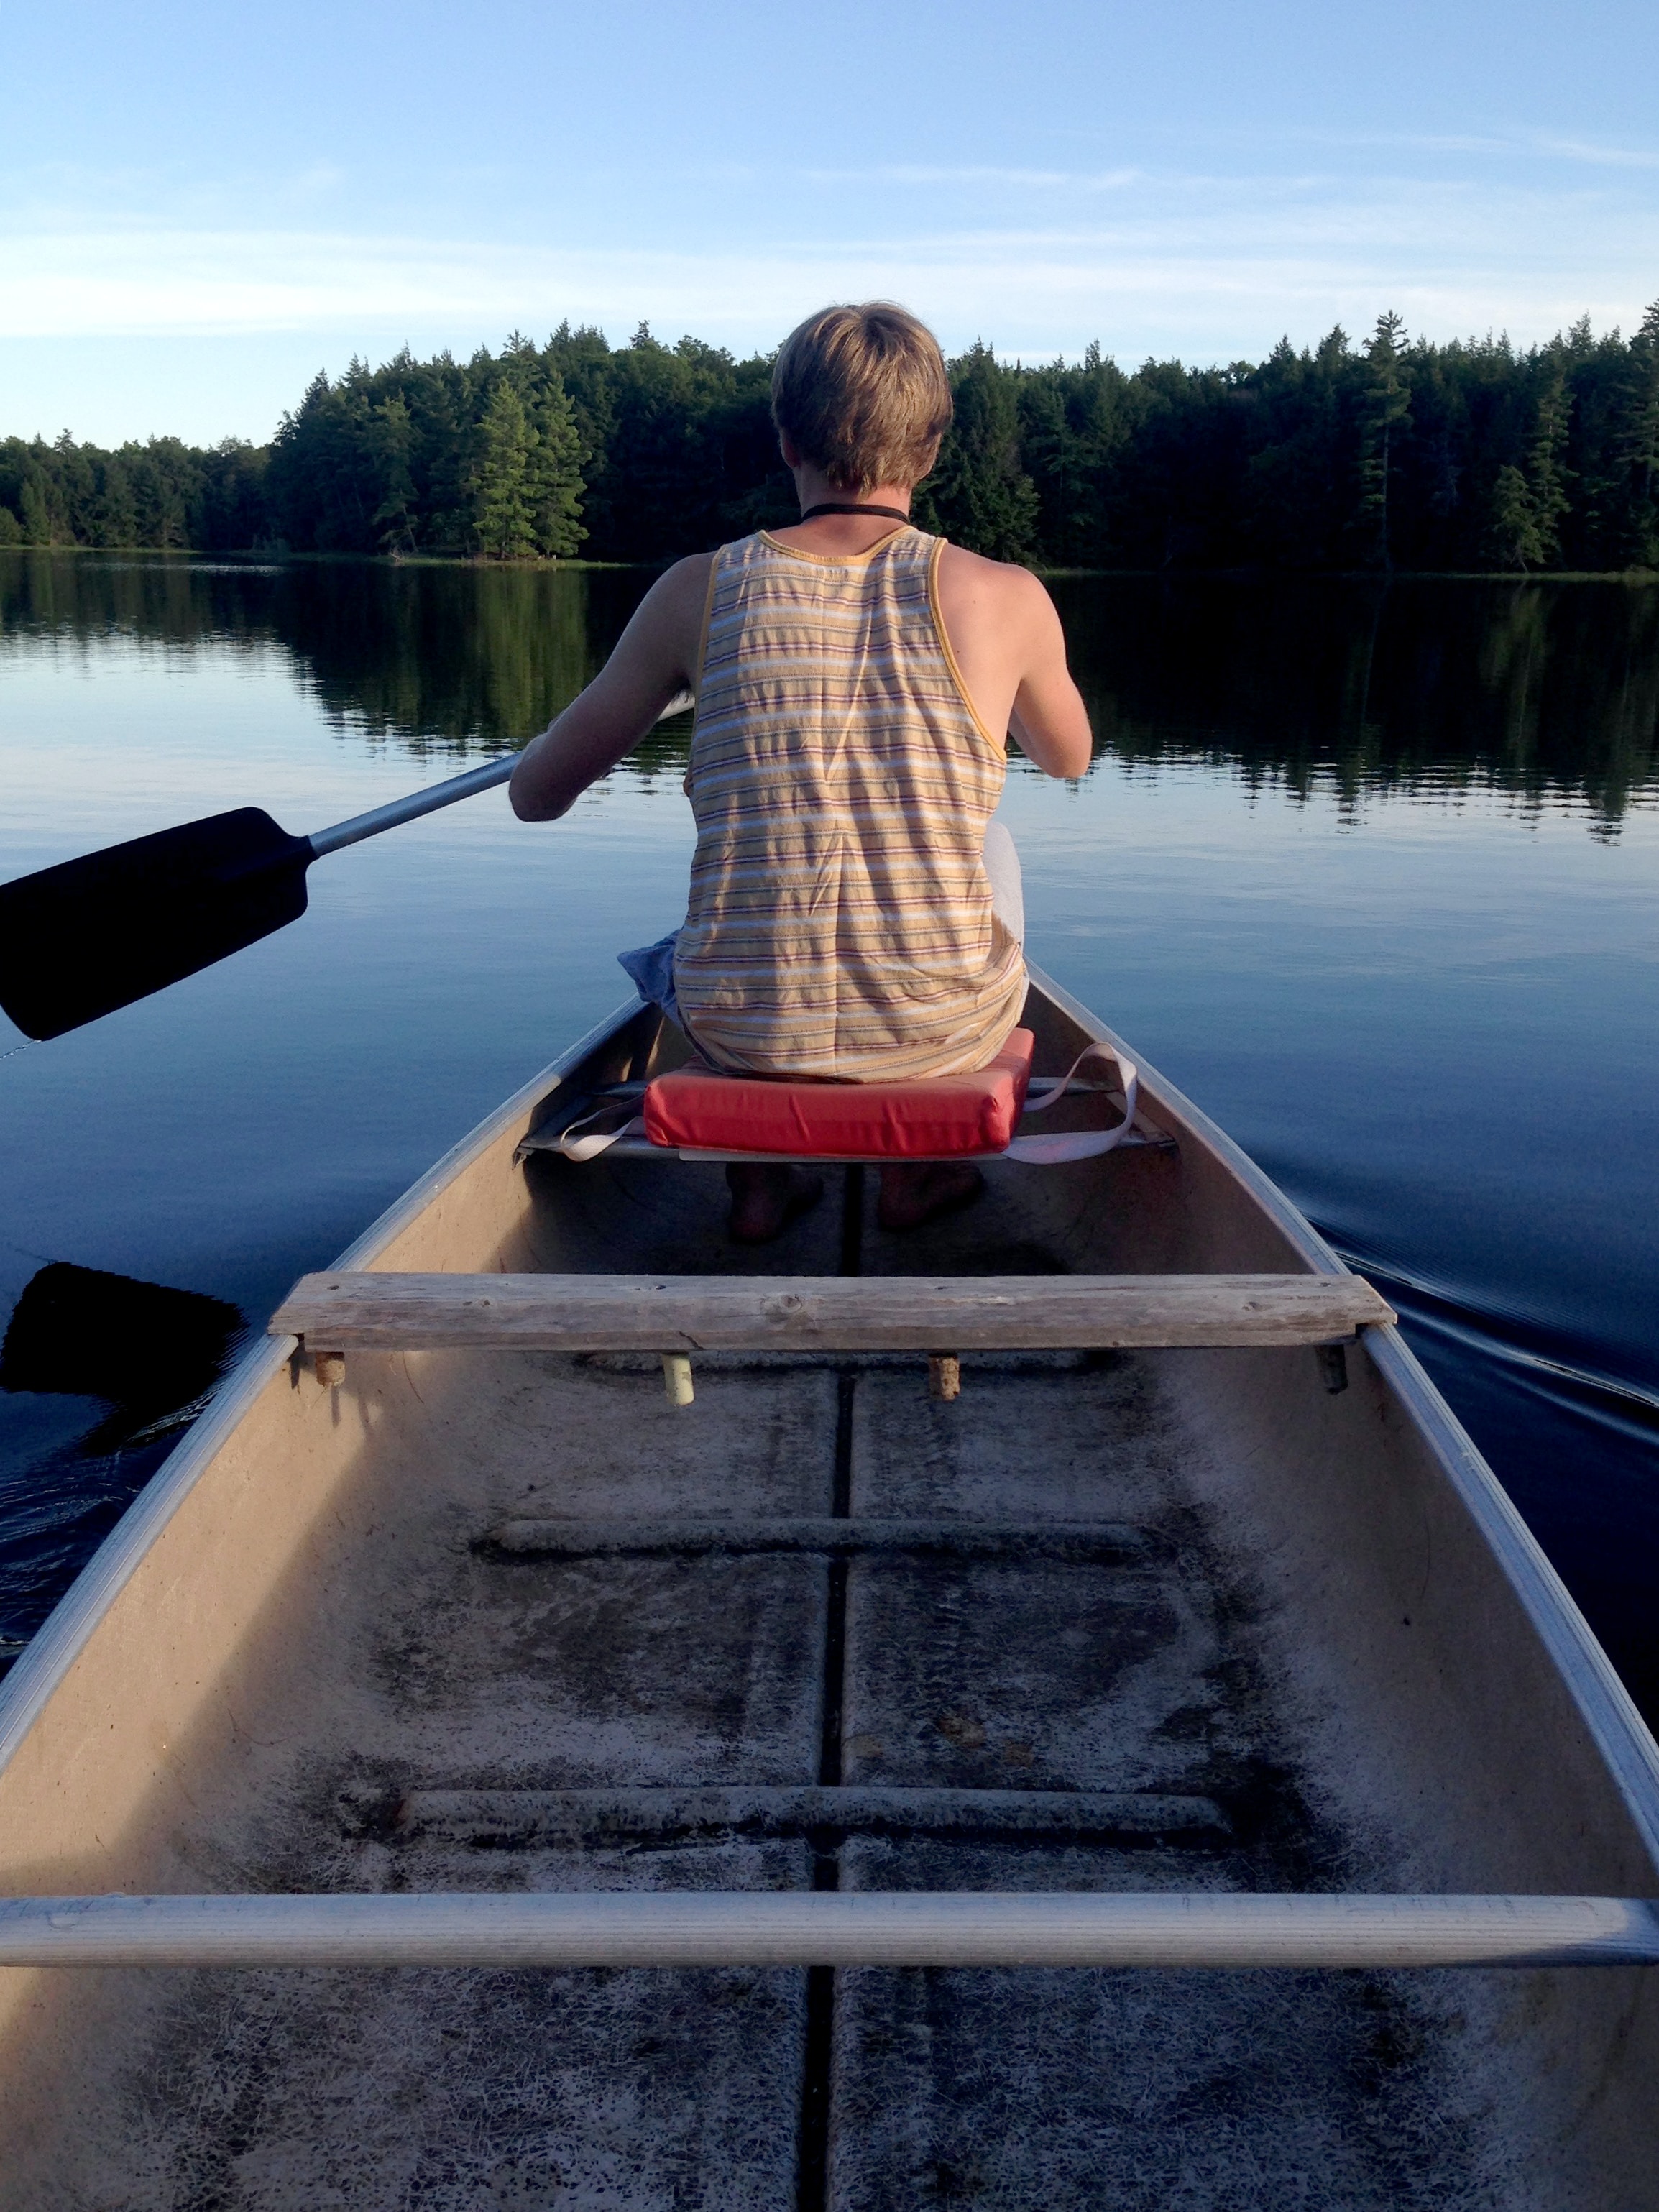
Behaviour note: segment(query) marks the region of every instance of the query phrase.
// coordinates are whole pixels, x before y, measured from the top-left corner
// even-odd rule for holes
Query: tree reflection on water
[[[1627,805],[1659,787],[1659,584],[1422,579],[1364,580],[1064,575],[1052,580],[1098,747],[1133,766],[1187,759],[1233,766],[1247,781],[1357,805],[1369,793],[1496,789],[1540,804],[1549,795],[1582,801],[1595,835],[1614,836]],[[416,759],[460,758],[517,747],[568,701],[601,664],[651,579],[650,570],[476,567],[327,561],[236,564],[157,556],[18,552],[0,556],[0,623],[13,635],[61,643],[122,634],[162,648],[279,647],[342,733],[398,744]],[[634,758],[645,773],[682,771],[690,731],[684,720],[659,727]]]

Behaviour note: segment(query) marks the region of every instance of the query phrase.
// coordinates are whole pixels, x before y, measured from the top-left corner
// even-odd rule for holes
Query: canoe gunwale
[[[1659,1746],[1575,1601],[1484,1457],[1401,1334],[1396,1323],[1362,1329],[1360,1342],[1385,1386],[1432,1455],[1492,1554],[1565,1686],[1593,1742],[1613,1778],[1652,1865],[1659,1875]],[[1354,1273],[1235,1139],[1137,1054],[1143,1097],[1160,1117],[1174,1117],[1221,1159],[1315,1273]],[[1032,985],[1084,1031],[1115,1049],[1129,1049],[1117,1034],[1040,969],[1029,967]]]
[[[289,1336],[259,1341],[228,1372],[194,1423],[90,1558],[0,1685],[0,1778],[114,1601],[260,1395],[285,1369],[298,1348],[298,1339]],[[366,1267],[451,1183],[518,1120],[535,1114],[551,1090],[646,1011],[638,997],[625,1001],[486,1116],[412,1184],[346,1249],[336,1264],[341,1267]]]

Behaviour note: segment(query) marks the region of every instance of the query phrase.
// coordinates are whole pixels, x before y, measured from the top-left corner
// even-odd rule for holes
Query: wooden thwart
[[[512,1893],[27,1897],[0,1900],[0,1966],[989,1966],[1356,1968],[1659,1964],[1659,1909],[1649,1901],[1593,1897],[954,1893]]]
[[[401,1274],[337,1270],[302,1277],[271,1319],[270,1334],[298,1335],[322,1352],[464,1348],[566,1352],[939,1351],[1185,1347],[1308,1346],[1352,1340],[1361,1327],[1393,1322],[1393,1311],[1364,1279],[1351,1275],[1285,1274],[925,1278]]]

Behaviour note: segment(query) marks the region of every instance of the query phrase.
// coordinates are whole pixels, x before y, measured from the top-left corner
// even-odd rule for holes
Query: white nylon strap
[[[574,1162],[586,1162],[599,1156],[623,1138],[645,1135],[646,1125],[643,1116],[635,1116],[612,1130],[580,1134],[606,1113],[617,1110],[614,1102],[601,1106],[593,1113],[571,1124],[560,1136],[553,1149]]]
[[[1007,1146],[1004,1158],[1032,1164],[1055,1164],[1096,1157],[1115,1148],[1133,1126],[1138,1098],[1138,1071],[1134,1064],[1107,1045],[1097,1042],[1087,1045],[1057,1087],[1039,1102],[1028,1102],[1024,1111],[1029,1115],[1042,1112],[1065,1096],[1079,1069],[1092,1058],[1110,1062],[1118,1069],[1124,1091],[1126,1109],[1123,1121],[1109,1129],[1017,1137]]]
[[[1080,1068],[1092,1058],[1110,1062],[1118,1070],[1125,1092],[1126,1113],[1122,1122],[1109,1129],[1014,1138],[1002,1157],[1030,1164],[1056,1164],[1099,1156],[1116,1147],[1133,1125],[1138,1095],[1138,1071],[1133,1063],[1100,1042],[1087,1045],[1055,1088],[1042,1100],[1025,1103],[1026,1115],[1043,1112],[1066,1095]],[[561,1134],[555,1150],[576,1163],[594,1159],[622,1139],[647,1134],[644,1117],[636,1115],[610,1131],[594,1131],[590,1125],[617,1108],[611,1103],[574,1123]]]

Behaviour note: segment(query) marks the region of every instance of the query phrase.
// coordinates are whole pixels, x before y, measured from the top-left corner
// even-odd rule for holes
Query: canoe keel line
[[[1659,1963],[1659,1908],[1648,1901],[1590,1898],[1310,1895],[1024,1894],[970,1892],[932,1893],[466,1894],[37,1899],[0,1903],[0,1966],[425,1967],[1018,1966],[1255,1969],[1604,1966]]]

